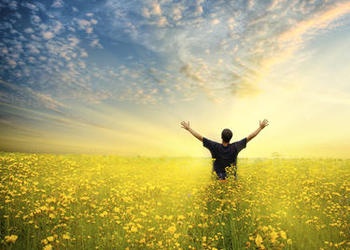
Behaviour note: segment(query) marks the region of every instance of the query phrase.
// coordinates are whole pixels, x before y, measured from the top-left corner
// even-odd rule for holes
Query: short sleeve
[[[209,149],[210,150],[212,148],[213,142],[208,139],[204,137],[203,138],[203,146]]]
[[[203,138],[203,146],[205,147],[211,152],[212,158],[216,158],[217,154],[217,150],[215,145],[217,144],[217,143],[208,139],[204,137]]]
[[[245,138],[239,141],[235,142],[235,147],[236,145],[237,152],[239,152],[246,147],[247,142],[247,138]]]

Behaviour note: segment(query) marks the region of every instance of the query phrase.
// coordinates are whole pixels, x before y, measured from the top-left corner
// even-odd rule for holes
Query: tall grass
[[[240,160],[238,170],[238,181],[231,177],[225,182],[218,181],[211,174],[211,160],[192,158],[134,158],[110,156],[65,155],[0,153],[0,249],[350,249],[350,237],[350,160],[325,159],[244,159]]]

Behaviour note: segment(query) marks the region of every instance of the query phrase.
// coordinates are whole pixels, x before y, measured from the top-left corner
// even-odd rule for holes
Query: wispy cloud
[[[304,20],[298,23],[297,26],[283,33],[279,38],[282,42],[290,40],[298,40],[304,35],[311,32],[311,35],[316,35],[318,31],[320,31],[331,27],[332,22],[338,20],[343,16],[350,13],[350,2],[344,2],[342,3],[338,3],[316,12],[311,18]]]
[[[300,48],[304,44],[309,40],[313,38],[322,32],[324,32],[328,29],[332,27],[333,24],[343,16],[350,13],[350,2],[344,2],[330,6],[329,6],[314,13],[308,18],[299,22],[294,26],[280,34],[277,38],[278,38],[278,45],[282,50],[287,51],[286,55],[288,56],[292,54]]]
[[[0,79],[0,103],[12,105],[20,107],[25,107],[35,109],[45,109],[53,111],[61,112],[63,108],[64,109],[68,107],[59,101],[55,100],[53,97],[48,94],[37,92],[30,88],[25,86],[23,87],[17,86],[13,84],[7,82]]]

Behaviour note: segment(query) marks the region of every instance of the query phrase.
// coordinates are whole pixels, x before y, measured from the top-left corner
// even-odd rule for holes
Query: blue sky
[[[256,128],[259,119],[268,118],[272,123],[247,151],[246,156],[269,156],[275,151],[287,156],[326,156],[347,157],[349,136],[349,87],[350,1],[289,1],[285,0],[259,1],[170,1],[166,0],[128,1],[17,1],[3,0],[0,4],[1,9],[0,72],[0,149],[13,151],[80,152],[114,153],[132,155],[206,155],[206,151],[179,127],[180,120],[190,120],[194,129],[217,141],[222,127],[231,127],[236,133],[235,139],[240,139]]]

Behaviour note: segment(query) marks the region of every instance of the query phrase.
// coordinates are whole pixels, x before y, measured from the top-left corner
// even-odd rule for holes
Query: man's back
[[[221,143],[218,143],[210,140],[204,137],[203,140],[203,146],[209,149],[211,153],[213,159],[215,159],[214,164],[214,170],[218,173],[225,172],[225,168],[231,165],[231,164],[236,165],[237,157],[238,153],[243,149],[246,147],[247,139],[245,138],[239,141],[232,143],[231,143],[226,146]]]

